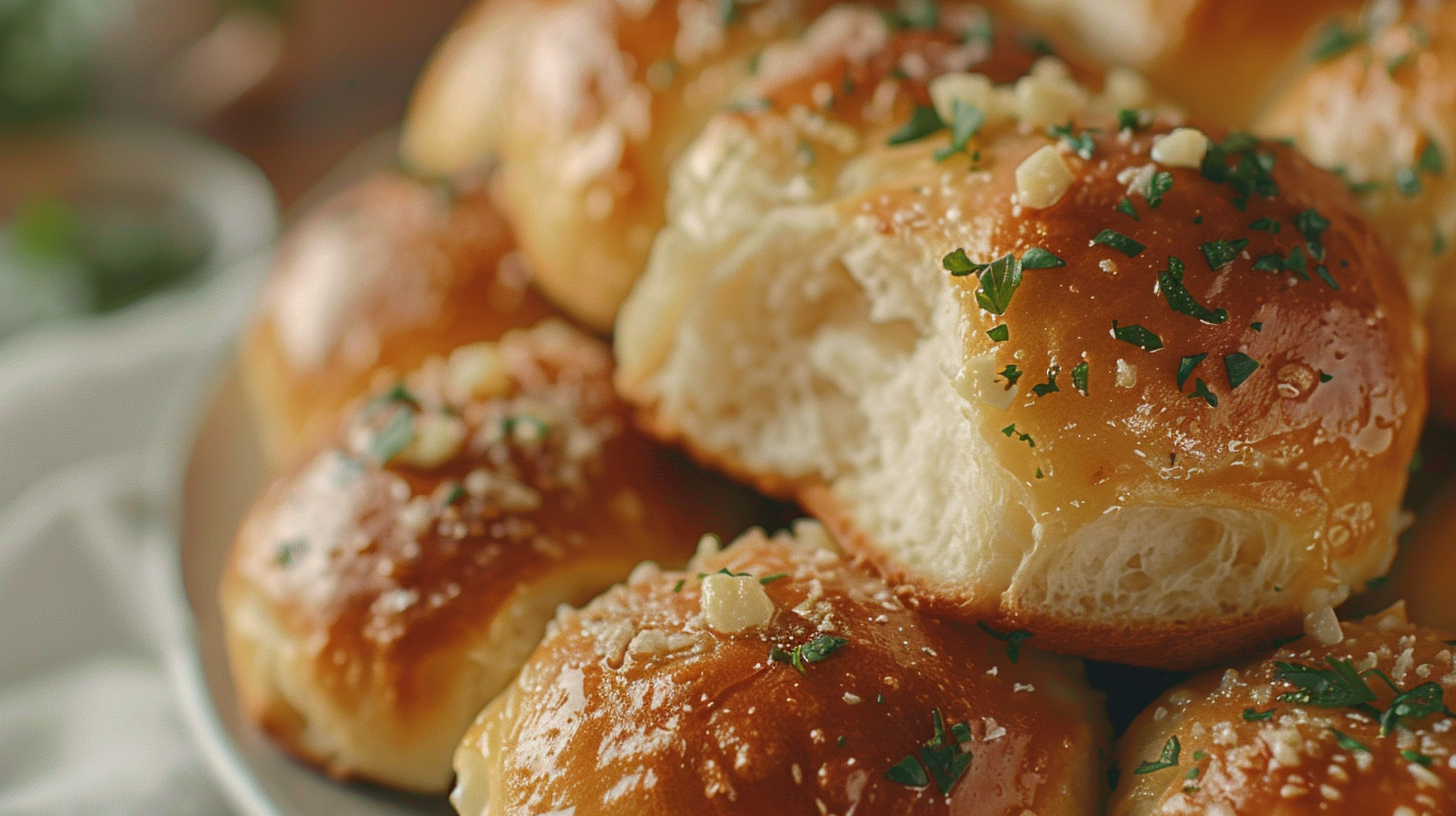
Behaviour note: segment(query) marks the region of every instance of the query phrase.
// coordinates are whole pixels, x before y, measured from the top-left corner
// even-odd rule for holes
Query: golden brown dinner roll
[[[1410,618],[1418,624],[1456,635],[1456,488],[1448,484],[1422,511],[1414,527],[1403,540],[1397,562],[1390,576],[1389,594],[1404,599]]]
[[[1242,668],[1211,671],[1169,691],[1141,715],[1120,741],[1111,816],[1177,815],[1224,816],[1296,816],[1300,814],[1369,814],[1412,816],[1456,813],[1456,730],[1448,705],[1456,678],[1451,646],[1431,631],[1409,624],[1399,606],[1359,623],[1343,623],[1343,640],[1327,647],[1304,638]]]
[[[1183,125],[1175,114],[1127,110],[1128,82],[1110,79],[1100,93],[1077,84],[1057,61],[1043,58],[1024,79],[951,72],[944,58],[961,42],[953,33],[894,33],[875,55],[815,54],[811,30],[802,49],[762,60],[759,109],[717,116],[676,168],[670,218],[617,324],[618,384],[655,433],[764,488],[798,496],[846,542],[937,609],[1005,629],[1030,629],[1049,647],[1100,659],[1173,668],[1204,664],[1308,624],[1328,634],[1335,604],[1389,565],[1399,522],[1399,501],[1425,406],[1420,333],[1394,266],[1341,181],[1280,145]],[[854,92],[821,105],[813,87],[853,87]],[[875,32],[879,16],[860,11],[855,24]]]
[[[536,643],[559,602],[581,603],[625,576],[643,558],[681,564],[702,532],[747,522],[741,495],[726,492],[630,430],[626,408],[611,391],[609,349],[599,341],[553,320],[431,359],[401,385],[380,392],[348,416],[332,444],[267,490],[243,523],[221,591],[233,672],[245,711],[286,749],[340,777],[364,779],[415,791],[444,791],[451,778],[450,755],[472,718],[507,683]]]
[[[1023,649],[1022,633],[989,635],[978,628],[931,618],[904,605],[890,588],[842,557],[818,524],[801,521],[793,536],[752,531],[722,552],[700,551],[687,572],[664,572],[649,564],[581,610],[563,610],[515,682],[482,713],[455,755],[458,782],[451,799],[462,816],[558,813],[592,816],[611,814],[1088,814],[1100,812],[1106,731],[1100,696],[1088,688],[1079,663]]]
[[[1294,139],[1301,150],[1316,163],[1341,172],[1356,190],[1404,272],[1418,309],[1426,313],[1431,339],[1432,406],[1438,417],[1456,422],[1456,251],[1456,168],[1447,167],[1456,150],[1456,4],[1423,2],[1401,3],[1379,2],[1322,59],[1310,63],[1258,124],[1262,133]]]
[[[1187,106],[1192,113],[1228,127],[1245,127],[1290,69],[1308,55],[1329,48],[1336,31],[1345,30],[1342,21],[1360,8],[1364,0],[1066,0],[1012,0],[1009,4],[1052,32],[1053,43],[1071,42],[1107,64],[1126,66],[1142,72],[1156,86]]]
[[[759,54],[767,43],[799,34],[833,0],[493,0],[479,4],[443,42],[419,84],[406,124],[403,151],[407,164],[422,171],[445,175],[474,170],[492,156],[500,161],[497,180],[504,209],[535,268],[542,290],[571,316],[599,330],[610,330],[620,303],[643,268],[653,236],[663,223],[668,169],[711,115],[730,103],[752,105],[755,100],[737,94],[741,79],[763,67]],[[969,40],[961,65],[972,64],[981,38],[994,30],[1021,30],[977,7],[961,3],[902,2],[902,14],[886,16],[905,25],[926,25],[938,16],[948,18]],[[818,40],[826,47],[873,50],[879,42],[860,38],[857,30],[840,30]]]
[[[242,369],[266,451],[280,470],[330,434],[345,406],[362,395],[376,379],[388,380],[414,368],[429,357],[477,340],[494,340],[510,328],[531,326],[552,312],[529,285],[530,275],[505,224],[482,189],[457,189],[386,170],[357,183],[304,216],[285,237],[242,346]]]

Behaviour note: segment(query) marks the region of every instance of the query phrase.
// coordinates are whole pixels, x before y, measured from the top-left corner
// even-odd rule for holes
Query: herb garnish
[[[1365,42],[1368,36],[1363,30],[1346,28],[1341,21],[1336,20],[1331,22],[1318,36],[1311,50],[1310,57],[1313,61],[1328,61]]]
[[[1119,110],[1117,115],[1119,132],[1125,130],[1130,130],[1134,131],[1147,125],[1144,119],[1145,112],[1137,109],[1129,109],[1125,108]]]
[[[1089,367],[1088,362],[1084,361],[1077,364],[1072,370],[1071,375],[1074,388],[1084,396],[1088,396],[1088,379]]]
[[[1164,195],[1172,189],[1174,181],[1172,174],[1163,170],[1154,174],[1150,181],[1146,199],[1151,208],[1156,208],[1160,206]]]
[[[1421,765],[1428,768],[1434,761],[1432,757],[1415,750],[1406,749],[1399,752],[1401,756],[1408,761]]]
[[[1185,265],[1178,257],[1169,256],[1167,269],[1158,272],[1158,285],[1170,308],[1176,312],[1194,317],[1203,322],[1215,325],[1225,322],[1230,316],[1225,309],[1219,308],[1211,310],[1199,304],[1183,283]],[[1205,256],[1209,254],[1205,244]]]
[[[1278,234],[1282,228],[1280,222],[1275,219],[1268,217],[1261,217],[1247,226],[1250,229],[1267,232],[1271,234]]]
[[[1125,195],[1115,207],[1115,210],[1128,216],[1140,222],[1140,216],[1131,201]]]
[[[1441,175],[1445,167],[1444,158],[1439,146],[1429,136],[1415,167],[1417,171],[1433,175]]]
[[[1294,224],[1304,238],[1311,257],[1317,260],[1323,260],[1326,255],[1322,243],[1322,233],[1331,225],[1330,221],[1311,208],[1304,211],[1294,218]]]
[[[899,129],[888,138],[887,145],[894,146],[914,142],[945,129],[945,124],[932,106],[917,105],[908,121]]]
[[[1013,664],[1018,662],[1022,645],[1034,636],[1032,632],[1025,630],[1016,630],[1009,632],[1001,632],[992,628],[983,622],[978,622],[978,627],[992,637],[996,639],[1007,643],[1006,654]]]
[[[1275,707],[1263,712],[1259,712],[1251,707],[1245,709],[1242,713],[1242,718],[1246,721],[1260,721],[1273,717],[1277,710]]]
[[[414,410],[406,406],[400,406],[387,423],[372,439],[369,448],[372,457],[382,463],[386,463],[402,452],[415,440]]]
[[[1180,359],[1177,375],[1177,384],[1180,392],[1193,371],[1208,355],[1207,352],[1194,355],[1185,356]]]
[[[1092,243],[1107,246],[1121,252],[1129,257],[1135,257],[1146,249],[1144,245],[1115,230],[1109,229],[1104,229],[1093,239]]]
[[[1245,381],[1261,366],[1256,360],[1241,352],[1235,352],[1223,357],[1227,376],[1230,389],[1235,389]]]
[[[1335,728],[1331,727],[1329,730],[1336,736],[1337,745],[1343,749],[1353,751],[1362,751],[1366,753],[1370,753],[1370,749],[1365,745]]]
[[[949,147],[936,151],[935,160],[941,161],[957,153],[965,152],[968,142],[983,126],[986,118],[984,112],[974,105],[962,99],[955,99],[952,104],[951,143]]]
[[[802,675],[807,675],[806,664],[816,663],[824,660],[850,642],[846,639],[831,635],[820,635],[805,644],[797,645],[787,652],[775,645],[770,648],[770,659],[793,666]]]
[[[943,268],[953,276],[960,277],[975,273],[985,268],[987,264],[978,264],[970,260],[963,248],[957,248],[943,258],[942,263]]]
[[[1298,690],[1281,694],[1278,700],[1327,708],[1353,707],[1379,719],[1380,712],[1369,704],[1377,697],[1356,670],[1349,659],[1340,660],[1326,654],[1325,659],[1328,669],[1281,661],[1275,661],[1275,679],[1295,685]]]
[[[1112,336],[1116,339],[1138,346],[1148,351],[1155,351],[1162,348],[1163,344],[1158,335],[1140,325],[1119,326],[1118,321],[1114,320],[1112,324]]]
[[[1003,342],[1009,339],[1009,330],[1007,324],[1001,324],[985,332],[993,342]]]
[[[1135,774],[1142,775],[1178,766],[1181,747],[1178,739],[1175,735],[1169,737],[1163,748],[1160,758],[1155,761],[1144,761],[1134,770]]]
[[[1021,441],[1025,441],[1031,447],[1035,448],[1035,442],[1029,434],[1018,432],[1014,423],[1001,430],[1002,434],[1009,438],[1014,436],[1018,437]]]
[[[1015,386],[1019,379],[1024,373],[1014,364],[1009,364],[998,374],[1008,381],[1009,386]]]
[[[970,733],[968,724],[962,722],[952,727],[951,734],[947,735],[940,709],[932,709],[934,736],[919,748],[919,760],[912,754],[908,755],[886,771],[886,778],[894,782],[912,787],[925,787],[932,779],[938,791],[943,795],[948,794],[968,766],[972,758],[971,752],[962,748],[962,742],[969,741]]]
[[[759,583],[765,586],[775,581],[788,577],[788,573],[779,573],[768,576],[759,579]]]
[[[1200,248],[1211,270],[1216,271],[1232,262],[1249,243],[1249,239],[1237,239],[1233,241],[1216,240],[1203,243]]]
[[[1033,386],[1032,390],[1036,397],[1042,397],[1048,394],[1060,391],[1059,387],[1056,381],[1056,377],[1059,370],[1056,366],[1049,368],[1047,373],[1048,379],[1046,383]]]
[[[1425,682],[1409,690],[1398,694],[1380,718],[1380,734],[1385,737],[1398,726],[1403,719],[1412,719],[1444,712],[1443,687],[1435,682]],[[1381,673],[1379,676],[1394,690],[1399,690]]]
[[[1065,125],[1059,126],[1047,126],[1046,131],[1047,136],[1058,139],[1067,144],[1070,149],[1084,160],[1090,160],[1094,154],[1095,143],[1091,135],[1092,130],[1085,130],[1078,134],[1074,132],[1074,125],[1071,121]]]
[[[1280,191],[1272,175],[1275,159],[1275,154],[1258,151],[1258,140],[1249,134],[1235,133],[1210,147],[1201,166],[1201,175],[1216,183],[1227,184],[1237,193],[1233,203],[1240,211],[1246,208],[1249,197],[1256,194],[1268,198],[1275,198]],[[1229,159],[1234,159],[1231,167]]]
[[[986,311],[998,315],[1004,314],[1014,293],[1021,283],[1021,266],[1010,253],[988,265],[980,274],[981,285],[976,294],[977,303]]]
[[[1211,392],[1203,379],[1199,378],[1195,378],[1195,386],[1193,392],[1188,395],[1189,399],[1201,398],[1211,407],[1218,407],[1218,399],[1216,395]]]
[[[1066,267],[1066,263],[1063,259],[1040,247],[1033,247],[1023,254],[1020,262],[1023,269],[1040,269]]]

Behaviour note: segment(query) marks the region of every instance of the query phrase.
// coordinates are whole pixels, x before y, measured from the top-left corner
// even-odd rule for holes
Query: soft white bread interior
[[[1456,696],[1456,675],[1451,646],[1433,631],[1409,624],[1399,606],[1360,622],[1343,623],[1339,643],[1323,646],[1306,637],[1240,668],[1209,671],[1168,691],[1139,716],[1119,742],[1115,791],[1108,811],[1111,816],[1150,816],[1154,814],[1206,814],[1210,816],[1300,816],[1330,813],[1365,814],[1448,814],[1456,811],[1456,732],[1448,706]]]
[[[483,712],[455,754],[458,782],[451,799],[463,816],[528,813],[619,814],[875,813],[956,814],[1095,814],[1103,798],[1102,754],[1109,733],[1099,696],[1086,685],[1079,662],[1023,649],[1019,634],[998,640],[972,626],[939,620],[906,606],[890,588],[843,556],[816,522],[800,522],[792,535],[751,531],[721,553],[711,541],[684,572],[664,572],[649,563],[581,610],[563,609],[513,685]]]
[[[391,381],[429,358],[474,341],[496,340],[509,329],[530,326],[551,314],[550,308],[530,287],[530,274],[505,223],[484,190],[423,181],[398,172],[384,170],[347,188],[305,215],[285,236],[240,349],[240,360],[252,412],[270,461],[278,471],[290,466],[332,433],[344,409],[380,380]]]
[[[473,717],[506,685],[538,641],[557,604],[583,602],[625,576],[643,558],[682,564],[699,534],[737,528],[753,519],[743,495],[687,465],[632,430],[626,407],[612,392],[610,351],[602,342],[553,320],[429,359],[402,384],[381,390],[342,420],[331,442],[273,485],[250,512],[239,534],[220,593],[232,668],[245,712],[287,750],[334,775],[423,792],[443,792],[451,780],[450,755]]]
[[[1019,41],[968,41],[949,14],[938,31],[893,29],[869,8],[830,11],[802,40],[764,53],[755,89],[760,106],[717,116],[675,169],[667,226],[617,325],[618,384],[655,433],[766,489],[798,496],[853,549],[922,591],[922,603],[1003,628],[1027,628],[1056,648],[1103,659],[1170,667],[1204,664],[1333,615],[1329,608],[1389,565],[1399,524],[1399,500],[1424,411],[1423,336],[1392,263],[1341,182],[1283,146],[1184,125],[1176,112],[1147,109],[1146,87],[1124,73],[1110,74],[1101,91],[1080,84],[1059,61],[1045,58],[1021,78],[1029,57]]]
[[[1246,127],[1288,73],[1331,37],[1329,25],[1354,17],[1365,0],[1282,0],[1273,3],[1260,0],[1011,0],[1010,5],[1052,32],[1052,42],[1074,44],[1106,64],[1130,67],[1144,74],[1157,87],[1179,101],[1194,114],[1227,127]]]
[[[668,169],[711,115],[734,100],[741,80],[754,70],[757,53],[769,42],[797,35],[834,0],[488,0],[477,5],[442,43],[419,82],[405,125],[402,147],[405,164],[423,173],[449,176],[476,172],[492,159],[500,161],[495,179],[503,208],[533,265],[543,292],[573,318],[602,332],[611,330],[620,303],[643,268],[653,236],[663,222]]]
[[[1273,137],[1290,137],[1313,162],[1341,173],[1357,192],[1380,233],[1403,270],[1418,310],[1425,313],[1431,338],[1431,384],[1433,413],[1448,422],[1456,421],[1456,167],[1452,163],[1456,156],[1456,7],[1448,3],[1373,3],[1359,20],[1347,23],[1345,39],[1319,59],[1308,62],[1256,124],[1259,131]]]

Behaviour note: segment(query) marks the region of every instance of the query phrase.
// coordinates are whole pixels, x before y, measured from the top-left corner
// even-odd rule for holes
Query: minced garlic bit
[[[1325,606],[1305,615],[1305,631],[1323,645],[1331,645],[1338,644],[1344,637],[1337,617],[1333,607]]]
[[[1208,137],[1196,128],[1178,128],[1166,135],[1155,139],[1150,155],[1154,161],[1166,166],[1199,169],[1211,144]]]
[[[448,397],[455,402],[464,402],[472,398],[487,398],[505,395],[511,384],[511,378],[496,344],[482,342],[461,346],[450,353],[446,371],[446,387]]]
[[[1135,386],[1137,381],[1137,374],[1136,367],[1132,364],[1123,359],[1119,358],[1116,364],[1116,373],[1115,386],[1123,388],[1130,388]]]
[[[701,588],[701,606],[707,625],[714,630],[731,634],[750,628],[768,624],[772,618],[775,608],[760,581],[750,576],[737,576],[722,574],[714,574],[703,577]]]
[[[935,77],[928,83],[928,90],[937,113],[944,122],[952,122],[955,118],[954,102],[960,101],[972,105],[985,116],[984,126],[989,127],[1010,120],[1015,114],[1015,94],[1009,87],[996,87],[985,74],[950,73]]]
[[[466,425],[459,417],[439,412],[429,412],[419,415],[415,422],[413,439],[396,457],[397,462],[425,469],[437,468],[458,454],[467,433]]]
[[[1039,130],[1050,125],[1064,125],[1088,105],[1088,92],[1072,78],[1062,62],[1052,57],[1043,57],[1033,67],[1031,73],[1015,82],[1016,113],[1024,129]]]
[[[1058,202],[1072,184],[1073,176],[1056,147],[1047,145],[1034,152],[1017,167],[1015,174],[1018,191],[1018,201],[1021,205],[1039,209],[1049,207]]]

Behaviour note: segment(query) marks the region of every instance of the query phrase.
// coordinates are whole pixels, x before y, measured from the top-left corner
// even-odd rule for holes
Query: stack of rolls
[[[279,474],[242,525],[220,596],[244,711],[288,752],[337,776],[449,797],[463,815],[648,813],[1071,814],[1456,813],[1449,604],[1449,500],[1435,502],[1409,558],[1396,547],[1413,516],[1402,502],[1426,414],[1428,377],[1456,356],[1444,314],[1449,150],[1456,149],[1456,21],[1440,3],[1289,3],[1270,18],[1251,2],[846,2],[819,0],[483,0],[442,44],[410,105],[399,169],[368,179],[301,219],[284,244],[242,351],[253,406]],[[1383,583],[1411,601],[1355,622],[1341,606]],[[1132,677],[1161,679],[1156,698],[1131,724],[1107,717],[1134,704]],[[780,530],[767,499],[793,501],[811,517]],[[1456,417],[1456,401],[1434,388],[1437,412]]]

